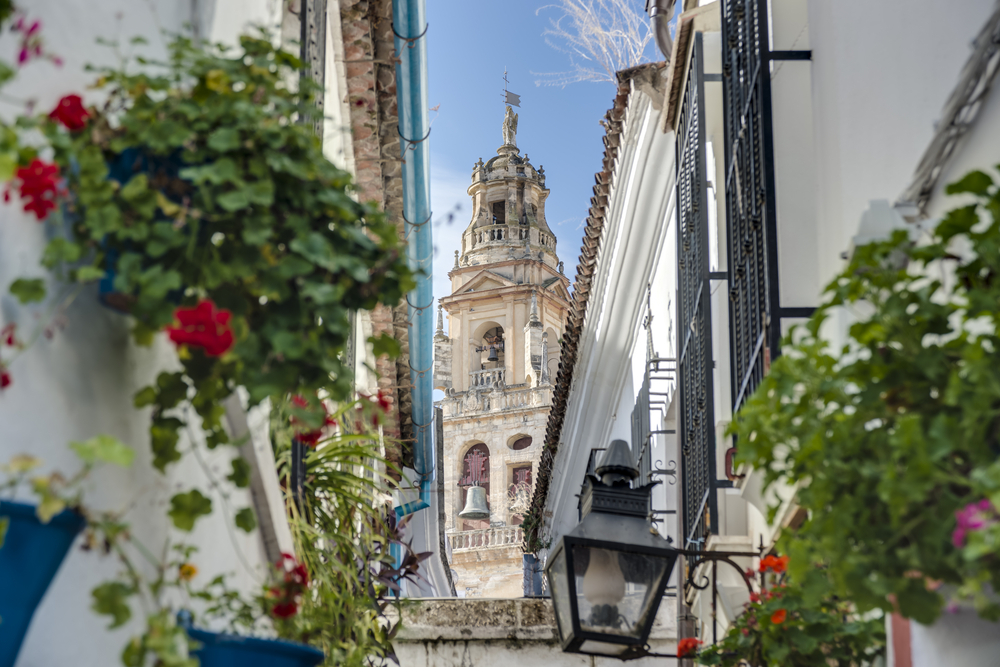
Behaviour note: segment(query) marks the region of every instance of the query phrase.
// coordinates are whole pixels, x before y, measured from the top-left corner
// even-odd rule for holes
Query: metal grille
[[[650,381],[648,371],[635,401],[635,405],[631,417],[632,449],[640,474],[638,479],[640,484],[650,483],[649,475],[652,469],[652,438],[650,420]]]
[[[716,532],[715,453],[712,340],[710,309],[710,267],[708,257],[707,189],[703,102],[704,96],[703,47],[701,34],[697,34],[680,111],[676,145],[677,182],[678,312],[680,353],[678,362],[680,403],[680,430],[683,526],[685,541],[684,548],[701,549],[708,534]]]
[[[779,353],[780,324],[777,312],[777,265],[772,132],[766,0],[722,0],[723,74],[726,176],[725,193],[729,262],[731,363],[734,413],[759,384],[766,372],[769,361]]]

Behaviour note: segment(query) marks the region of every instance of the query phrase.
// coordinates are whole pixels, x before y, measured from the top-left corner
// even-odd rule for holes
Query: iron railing
[[[763,379],[770,361],[780,353],[780,316],[778,312],[777,239],[768,32],[767,0],[722,0],[723,98],[725,121],[725,183],[730,309],[730,344],[733,406],[735,412]]]
[[[710,265],[708,255],[708,234],[704,91],[704,65],[702,35],[697,33],[681,104],[676,140],[676,181],[677,221],[679,346],[678,371],[680,401],[679,422],[681,457],[683,548],[702,549],[709,533],[717,533],[717,502],[715,492],[715,435],[714,428],[712,334],[710,300]]]

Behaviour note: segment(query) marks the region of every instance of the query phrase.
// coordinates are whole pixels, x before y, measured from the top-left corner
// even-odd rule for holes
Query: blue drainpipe
[[[429,507],[430,490],[435,470],[433,435],[433,297],[431,280],[433,248],[430,218],[430,175],[428,139],[429,131],[427,85],[426,23],[424,0],[393,0],[393,25],[395,33],[395,48],[399,58],[396,68],[397,97],[402,160],[403,206],[409,261],[412,268],[423,273],[417,279],[417,287],[408,294],[409,339],[412,394],[412,418],[415,435],[414,469],[419,476],[419,499],[396,508],[397,516],[402,517]]]

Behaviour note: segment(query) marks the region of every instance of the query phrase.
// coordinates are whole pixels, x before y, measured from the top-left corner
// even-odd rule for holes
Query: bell
[[[487,361],[494,362],[498,361],[498,354],[496,346],[491,346],[489,352]]]
[[[490,518],[490,512],[487,504],[486,489],[480,486],[473,486],[468,489],[467,499],[465,507],[459,514],[460,518],[468,520],[481,520]]]

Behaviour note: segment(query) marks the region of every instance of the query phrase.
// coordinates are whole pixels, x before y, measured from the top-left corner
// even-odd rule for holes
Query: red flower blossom
[[[208,356],[220,356],[230,349],[235,341],[229,325],[231,311],[217,308],[211,300],[203,300],[195,308],[176,308],[175,317],[180,323],[180,327],[166,327],[170,340],[177,345],[189,345],[203,348]]]
[[[692,637],[687,637],[679,640],[678,645],[677,657],[682,658],[691,657],[697,654],[698,647],[704,642]]]
[[[771,615],[770,619],[773,624],[779,624],[783,623],[786,619],[787,615],[787,611],[784,609],[779,609]]]
[[[54,164],[48,163],[36,158],[28,166],[19,168],[16,172],[15,177],[18,182],[19,194],[24,203],[23,210],[34,213],[39,221],[44,220],[57,205],[57,198],[60,193],[58,182],[59,174],[59,168]],[[9,201],[9,189],[4,194],[5,201]]]
[[[324,422],[320,428],[309,431],[297,431],[295,436],[298,441],[310,447],[315,447],[323,435],[322,430],[324,427],[336,425],[336,420],[329,416],[326,405],[321,400],[320,404],[324,411],[325,415]],[[309,404],[307,400],[300,395],[295,395],[292,399],[293,404],[301,408],[308,408]],[[299,423],[298,418],[292,417],[290,421],[293,425]]]
[[[12,347],[17,346],[17,341],[15,333],[16,331],[16,324],[10,323],[2,328],[0,331],[0,345],[6,345]]]
[[[61,123],[71,131],[77,131],[83,129],[90,114],[83,105],[81,97],[75,94],[71,94],[63,97],[58,103],[56,107],[49,115],[49,117]]]
[[[778,573],[782,573],[786,571],[789,558],[788,556],[777,557],[772,555],[769,555],[760,560],[759,571],[764,572],[769,570]]]
[[[391,403],[387,395],[383,393],[383,390],[379,389],[377,396],[377,401],[382,411],[388,413],[391,408]]]
[[[306,590],[309,580],[308,573],[304,565],[298,562],[292,554],[282,553],[281,557],[276,564],[277,571],[282,575],[282,580],[269,591],[270,597],[277,599],[271,610],[271,615],[277,618],[286,619],[295,615],[298,611],[301,597]]]
[[[751,592],[750,595],[750,600],[752,603],[756,603],[760,601],[761,599],[761,595],[755,592]]]
[[[12,384],[12,376],[6,368],[0,367],[0,389],[5,389]]]

